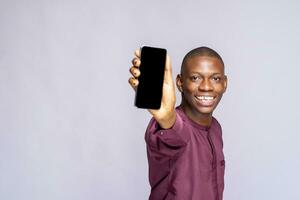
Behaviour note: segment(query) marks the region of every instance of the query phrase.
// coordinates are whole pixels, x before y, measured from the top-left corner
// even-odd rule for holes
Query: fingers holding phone
[[[139,49],[134,52],[135,56],[132,60],[133,67],[132,65],[129,70],[132,76],[133,77],[130,77],[128,81],[132,88],[136,91],[137,89],[138,83],[139,85],[138,77],[139,77],[141,73],[139,69],[140,63],[141,65],[140,56],[140,50]]]

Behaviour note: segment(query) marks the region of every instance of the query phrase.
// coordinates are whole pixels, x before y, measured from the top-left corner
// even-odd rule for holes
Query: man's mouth
[[[200,105],[201,106],[210,106],[214,105],[215,99],[217,97],[209,96],[195,96],[195,97],[197,101]]]

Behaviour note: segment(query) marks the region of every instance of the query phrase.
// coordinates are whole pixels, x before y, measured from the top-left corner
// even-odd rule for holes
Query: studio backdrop
[[[166,48],[171,58],[174,79],[179,72],[183,56],[191,49],[201,46],[211,47],[221,55],[225,63],[228,85],[227,91],[214,114],[223,127],[224,150],[226,163],[224,200],[282,200],[299,199],[300,159],[299,103],[300,45],[300,2],[295,0],[255,1],[154,0],[150,1],[82,0],[67,1],[31,0],[0,0],[0,200],[147,200],[150,190],[144,133],[151,116],[147,110],[134,108],[134,92],[127,82],[130,76],[129,70],[134,50],[143,45]],[[177,106],[182,100],[177,90]]]

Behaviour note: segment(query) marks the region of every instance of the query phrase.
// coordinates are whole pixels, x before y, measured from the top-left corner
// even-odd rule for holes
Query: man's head
[[[227,78],[225,74],[224,64],[222,59],[218,53],[211,49],[207,47],[200,47],[190,51],[188,54],[186,54],[183,60],[181,68],[181,72],[178,76],[177,74],[176,83],[179,90],[182,94],[182,104],[188,112],[195,116],[202,115],[211,115],[221,99],[223,94],[226,90],[227,84]]]

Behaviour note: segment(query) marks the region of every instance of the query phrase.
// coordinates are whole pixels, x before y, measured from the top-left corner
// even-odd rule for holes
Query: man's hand
[[[163,86],[163,92],[161,105],[160,109],[156,110],[154,109],[148,109],[148,110],[159,124],[162,128],[166,129],[171,128],[174,124],[176,119],[175,106],[176,99],[175,92],[175,88],[174,83],[172,77],[172,70],[170,58],[167,54],[165,68]],[[129,79],[129,83],[135,91],[136,91],[138,84],[139,84],[138,79],[141,73],[139,69],[140,63],[141,65],[140,56],[140,50],[136,50],[135,52],[135,56],[132,61],[133,66],[130,69],[130,73],[134,76]]]

